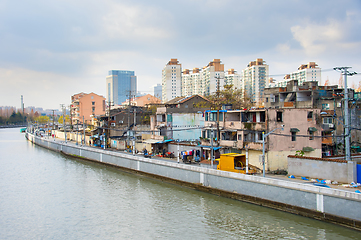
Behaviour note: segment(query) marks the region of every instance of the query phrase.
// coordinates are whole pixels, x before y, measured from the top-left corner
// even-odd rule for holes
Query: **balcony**
[[[251,149],[254,150],[258,150],[262,151],[263,149],[263,144],[259,142],[243,142],[243,148]]]
[[[239,121],[226,121],[224,125],[225,128],[230,129],[241,129],[242,127],[242,123]]]
[[[332,123],[325,123],[321,125],[321,126],[324,132],[325,131],[330,131],[335,130],[335,125]]]
[[[266,127],[266,123],[264,122],[243,122],[241,125],[241,129],[244,129],[258,131],[264,131]]]
[[[328,135],[330,136],[323,136],[322,139],[322,144],[329,145],[333,145],[333,141],[332,136]]]
[[[229,140],[220,140],[220,146],[225,147],[232,147],[237,148],[238,146],[238,144],[236,140],[235,141]]]
[[[284,102],[284,104],[283,104],[285,108],[293,108],[294,106],[294,102]]]

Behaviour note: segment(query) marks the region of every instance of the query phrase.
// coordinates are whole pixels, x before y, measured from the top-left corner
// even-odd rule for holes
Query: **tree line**
[[[27,119],[27,116],[25,116],[19,112],[15,113],[14,111],[9,117],[0,116],[0,125],[17,125],[26,123]]]

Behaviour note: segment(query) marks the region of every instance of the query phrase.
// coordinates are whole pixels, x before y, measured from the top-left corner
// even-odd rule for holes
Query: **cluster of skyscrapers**
[[[162,83],[154,87],[154,96],[160,98],[162,102],[166,102],[177,97],[198,94],[204,96],[210,95],[218,90],[222,90],[224,85],[231,85],[235,88],[241,90],[242,96],[250,99],[250,101],[256,104],[262,104],[264,101],[264,90],[268,87],[284,87],[291,80],[298,80],[300,86],[307,81],[321,81],[321,70],[316,63],[312,62],[300,66],[297,71],[287,75],[280,81],[275,81],[269,74],[269,67],[261,57],[251,62],[239,73],[232,68],[225,71],[224,66],[219,59],[215,59],[202,68],[182,69],[182,64],[176,59],[171,59],[165,66],[162,71]],[[116,70],[110,70],[106,80],[106,97],[108,101],[115,105],[119,105],[137,93],[137,78],[134,71]]]
[[[177,59],[171,59],[162,70],[162,102],[166,102],[176,97],[197,94],[205,96],[212,94],[218,90],[222,90],[224,85],[233,85],[233,87],[241,90],[242,96],[250,99],[250,101],[256,104],[262,104],[264,101],[264,91],[266,87],[283,86],[290,80],[298,80],[300,85],[307,81],[321,81],[321,69],[317,67],[317,63],[311,62],[300,66],[297,71],[286,75],[283,80],[276,82],[269,74],[269,67],[263,59],[259,58],[251,62],[239,73],[232,68],[225,71],[220,59],[215,59],[202,68],[184,69]]]

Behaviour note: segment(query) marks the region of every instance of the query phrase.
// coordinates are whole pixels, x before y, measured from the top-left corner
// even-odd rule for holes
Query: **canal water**
[[[18,129],[0,129],[0,239],[163,239],[361,239],[361,233],[347,228],[278,211],[189,189],[157,180],[123,172],[117,169],[68,157],[34,145],[26,140],[24,136]]]

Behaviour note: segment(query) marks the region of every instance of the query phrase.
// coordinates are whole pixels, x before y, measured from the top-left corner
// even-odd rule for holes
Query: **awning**
[[[303,150],[305,152],[310,152],[316,150],[311,147],[303,147],[302,151]]]
[[[169,140],[159,141],[155,143],[161,143],[159,144],[163,143],[167,143],[173,141],[173,139],[167,139]]]
[[[144,142],[142,143],[154,144],[158,144],[167,143],[173,141],[173,139],[170,139],[162,141],[154,139],[146,139],[142,141]]]
[[[298,132],[301,131],[297,128],[292,128],[291,127],[290,132]]]
[[[218,111],[216,110],[207,110],[204,112],[210,112],[215,113]],[[217,110],[221,113],[222,112],[227,112],[227,110]]]
[[[195,147],[208,148],[210,149],[211,147],[212,146],[204,145],[198,145]],[[218,150],[222,148],[220,147],[213,147],[214,152],[216,150]]]
[[[309,127],[308,130],[310,132],[317,132],[317,128],[313,127]]]
[[[143,140],[143,143],[152,144],[154,144],[159,142],[159,140],[153,139],[147,139]]]

